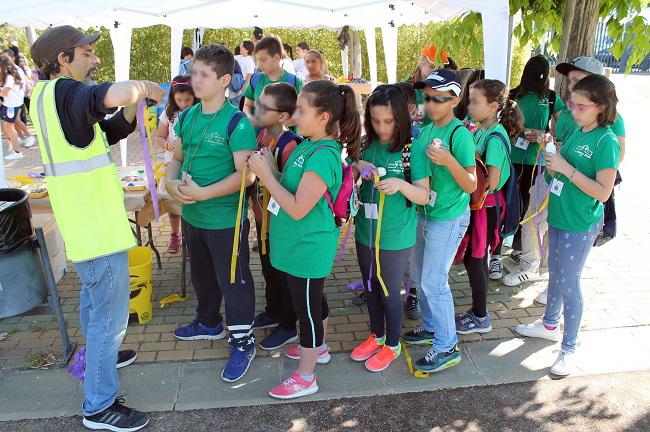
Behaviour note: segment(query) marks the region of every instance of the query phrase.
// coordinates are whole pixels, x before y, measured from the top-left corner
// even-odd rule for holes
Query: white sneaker
[[[34,146],[35,144],[35,137],[33,136],[29,136],[26,138],[22,139],[22,145],[26,148],[30,148]]]
[[[500,257],[495,256],[491,258],[489,266],[489,272],[488,272],[490,280],[500,280],[503,276],[503,266]]]
[[[538,295],[534,300],[534,302],[542,305],[546,305],[547,303],[547,291],[546,289]]]
[[[575,352],[560,351],[558,357],[550,370],[551,374],[564,377],[569,375],[575,372]]]
[[[534,272],[522,270],[517,272],[511,273],[505,276],[502,281],[504,285],[512,287],[519,286],[523,282],[527,282],[539,280],[540,277],[539,272]]]
[[[18,152],[12,151],[12,152],[3,158],[6,160],[16,160],[21,159],[25,156],[21,153],[23,152]]]
[[[540,338],[556,342],[560,341],[562,337],[559,326],[558,326],[553,330],[548,330],[543,323],[542,319],[539,319],[534,322],[530,324],[520,324],[514,327],[514,331],[519,334],[523,336],[529,337]]]

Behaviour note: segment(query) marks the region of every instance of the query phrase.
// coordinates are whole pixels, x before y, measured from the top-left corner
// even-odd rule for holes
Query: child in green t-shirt
[[[231,353],[231,357],[221,375],[224,381],[233,382],[243,377],[255,355],[255,341],[252,331],[254,315],[254,282],[249,266],[249,250],[246,240],[237,248],[235,243],[248,238],[249,222],[246,216],[246,204],[239,198],[242,185],[252,185],[254,176],[245,169],[247,159],[256,149],[255,132],[249,121],[224,97],[234,70],[234,55],[222,45],[207,45],[197,51],[194,58],[192,84],[195,95],[202,102],[182,112],[175,126],[177,141],[166,175],[167,191],[183,205],[182,214],[184,233],[190,255],[191,277],[198,301],[196,319],[189,324],[174,331],[175,337],[181,340],[212,340],[225,338],[226,333],[220,309],[224,298]],[[236,232],[237,225],[241,225],[241,231]]]
[[[620,146],[609,126],[615,123],[617,98],[614,85],[603,75],[592,75],[582,79],[574,87],[569,104],[574,120],[582,128],[569,137],[559,150],[548,146],[545,154],[547,179],[550,184],[550,198],[548,207],[549,269],[548,300],[543,318],[531,324],[519,324],[515,329],[520,335],[557,341],[562,340],[560,352],[550,371],[552,375],[567,376],[574,371],[576,364],[575,354],[583,307],[583,298],[581,290],[581,276],[586,260],[603,224],[603,204],[609,197],[613,189],[620,157]],[[564,328],[562,333],[559,326],[560,318],[564,314]]]
[[[248,85],[244,91],[245,103],[244,101],[243,111],[253,123],[254,121],[255,102],[260,96],[265,86],[271,83],[280,82],[285,82],[291,84],[299,92],[302,87],[302,81],[295,75],[284,70],[281,64],[284,52],[281,42],[276,38],[268,35],[255,45],[254,55],[259,72],[253,74]]]
[[[298,97],[295,118],[300,133],[308,138],[290,156],[281,175],[273,170],[268,148],[250,157],[249,166],[272,195],[268,208],[272,215],[270,223],[271,264],[285,276],[300,326],[300,346],[286,349],[285,354],[290,358],[299,359],[298,369],[286,381],[270,390],[271,397],[290,399],[315,393],[318,389],[315,373],[315,363],[326,363],[330,360],[329,349],[324,342],[329,312],[323,291],[325,278],[330,274],[337,247],[338,231],[329,201],[335,201],[341,187],[343,176],[341,165],[343,142],[352,161],[359,160],[360,122],[354,92],[351,87],[327,81],[315,81],[307,84]]]
[[[404,341],[411,344],[433,344],[426,356],[415,363],[416,369],[426,372],[436,372],[453,366],[461,362],[455,323],[453,299],[448,281],[448,273],[461,240],[469,224],[470,214],[469,209],[470,195],[476,188],[476,183],[473,136],[454,114],[454,109],[458,103],[461,90],[460,76],[450,69],[439,69],[430,74],[426,79],[415,84],[416,88],[424,88],[426,111],[433,122],[422,130],[414,147],[428,157],[431,176],[431,189],[428,204],[418,209],[419,216],[416,243],[411,260],[411,276],[420,290],[423,320],[422,328],[404,334]]]
[[[523,117],[515,102],[510,99],[505,85],[501,81],[488,79],[475,82],[470,88],[468,111],[472,121],[478,122],[480,126],[474,134],[476,153],[487,167],[488,175],[488,189],[482,208],[471,211],[471,220],[468,232],[468,242],[463,261],[466,269],[472,291],[472,307],[465,313],[456,317],[456,329],[459,334],[487,333],[492,330],[491,321],[487,309],[488,283],[490,279],[500,279],[502,271],[500,258],[501,250],[500,218],[508,211],[519,211],[505,208],[505,199],[502,189],[510,176],[515,174],[510,172],[510,140],[516,137],[523,129]]]
[[[370,171],[364,176],[359,194],[361,208],[355,219],[356,228],[355,232],[357,256],[367,296],[368,311],[370,318],[370,337],[352,350],[351,358],[356,361],[364,361],[367,369],[376,373],[385,369],[401,354],[399,341],[402,325],[403,307],[400,289],[411,252],[416,240],[417,217],[415,204],[424,205],[429,201],[429,171],[428,162],[423,148],[411,148],[411,119],[408,109],[408,101],[396,84],[379,86],[368,98],[365,110],[365,127],[367,138],[362,148],[361,158],[356,167],[358,172]]]

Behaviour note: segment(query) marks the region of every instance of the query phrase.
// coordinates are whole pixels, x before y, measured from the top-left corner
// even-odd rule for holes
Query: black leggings
[[[190,257],[191,278],[198,300],[196,320],[207,326],[214,327],[223,321],[220,311],[222,301],[225,297],[225,311],[230,335],[229,342],[234,346],[246,347],[255,342],[252,332],[255,305],[254,282],[249,265],[249,252],[247,240],[250,227],[250,223],[247,219],[242,226],[241,238],[245,240],[241,245],[237,262],[235,283],[230,284],[230,271],[231,257],[234,234],[234,228],[214,230],[198,228],[185,221],[183,222],[184,238],[187,244]]]
[[[266,241],[266,254],[262,254],[263,251],[261,237],[261,223],[256,222],[256,229],[258,241],[258,245],[263,277],[265,281],[265,290],[266,306],[265,310],[268,315],[279,320],[279,326],[285,330],[292,331],[296,329],[296,324],[297,318],[293,308],[291,296],[287,285],[286,274],[276,269],[271,265],[270,256],[270,245],[268,237]]]
[[[536,167],[533,165],[519,164],[513,164],[518,180],[519,189],[521,198],[521,210],[520,221],[523,220],[528,209],[530,201],[530,188],[533,186],[534,182],[533,172]],[[514,236],[512,246],[512,250],[522,251],[521,232],[521,227],[519,227]],[[499,249],[499,255],[500,253],[500,246]]]
[[[490,207],[486,209],[487,213],[488,236],[484,258],[473,258],[471,255],[472,246],[471,245],[471,237],[465,253],[464,261],[464,265],[467,271],[469,281],[472,292],[472,309],[474,314],[478,317],[483,317],[487,316],[487,299],[489,275],[488,262],[488,253],[489,245],[492,241],[497,220],[496,211],[496,207]],[[474,212],[472,212],[471,222],[468,231],[472,232],[474,221]]]
[[[400,287],[405,274],[412,248],[397,250],[380,250],[381,275],[390,296],[386,297],[377,278],[374,249],[356,242],[356,248],[359,265],[367,295],[367,302],[371,331],[378,339],[386,335],[386,346],[395,347],[399,344],[403,318],[403,305],[400,293]],[[367,291],[369,272],[372,265],[371,291]]]
[[[329,315],[329,308],[324,293],[324,284],[325,278],[300,278],[283,272],[286,278],[288,288],[290,292],[294,310],[298,317],[300,329],[300,345],[305,348],[316,348],[321,346],[324,341],[324,329],[323,322]]]

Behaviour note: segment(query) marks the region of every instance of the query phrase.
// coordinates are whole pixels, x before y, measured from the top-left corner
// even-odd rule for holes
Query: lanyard
[[[195,113],[193,117],[191,125],[189,138],[188,143],[188,154],[190,155],[186,171],[189,175],[191,173],[191,169],[192,163],[196,154],[202,143],[208,130],[212,125],[217,115],[221,110],[220,108],[214,113],[206,126],[203,132],[199,141],[197,142],[193,153],[190,154],[192,145],[192,141],[194,129],[196,118],[200,115],[202,108],[202,104],[200,104]]]

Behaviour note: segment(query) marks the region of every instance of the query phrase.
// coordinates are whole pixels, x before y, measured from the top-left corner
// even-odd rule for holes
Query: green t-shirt
[[[324,278],[330,274],[337,249],[338,231],[333,214],[324,195],[301,220],[295,220],[281,208],[276,216],[271,213],[270,230],[270,256],[273,267],[297,277],[306,278]],[[327,186],[333,201],[337,197],[342,183],[341,156],[343,146],[335,140],[322,140],[315,142],[306,139],[288,158],[279,181],[290,193],[295,194],[305,172],[311,171],[317,174]]]
[[[569,137],[572,134],[581,128],[575,122],[569,109],[566,108],[561,111],[558,119],[556,123],[556,139],[561,142],[565,142]],[[615,123],[609,127],[617,137],[625,137],[625,125],[622,116],[618,113]]]
[[[247,86],[244,91],[243,96],[251,100],[257,100],[260,96],[264,88],[269,84],[280,82],[290,83],[289,78],[289,72],[284,71],[281,77],[276,81],[271,80],[266,74],[260,72],[261,76],[259,80],[256,84],[254,91],[251,84]],[[301,80],[299,77],[295,77],[295,82],[294,86],[297,92],[301,90],[303,85]]]
[[[406,197],[400,193],[385,196],[380,242],[380,249],[389,250],[400,250],[407,249],[415,245],[417,220],[415,203],[408,207]],[[378,205],[380,194],[376,189],[372,194],[373,180],[363,180],[359,198],[362,204],[355,219],[356,228],[355,235],[356,241],[364,245],[374,247],[377,227],[377,220],[373,218],[371,213],[366,217],[366,204],[370,205],[367,210],[371,211],[371,203]],[[403,159],[401,150],[391,153],[387,151],[390,144],[380,144],[376,139],[362,154],[361,159],[370,162],[377,167],[384,167],[388,173],[380,179],[392,178],[404,179]],[[422,144],[416,141],[413,145],[411,161],[411,181],[418,181],[429,177],[429,169],[426,157],[422,149],[416,148]],[[370,244],[370,232],[372,228],[372,244]]]
[[[580,172],[590,178],[595,179],[598,172],[605,169],[617,169],[620,155],[620,147],[615,135],[609,127],[599,127],[587,133],[578,130],[570,136],[561,148],[561,155]],[[550,199],[548,207],[548,224],[556,228],[571,232],[586,232],[603,217],[603,203],[588,195],[581,190],[562,174],[556,173],[555,177],[564,184],[559,197],[554,193],[550,193]],[[547,174],[547,181],[551,180]]]
[[[476,152],[480,155],[486,166],[492,166],[500,169],[500,178],[497,190],[501,190],[510,175],[510,163],[509,156],[506,152],[511,148],[505,146],[503,142],[497,136],[489,136],[494,133],[501,135],[506,143],[510,142],[508,135],[505,129],[500,123],[497,123],[485,131],[480,128],[476,131],[474,136],[476,145]]]
[[[187,172],[198,185],[202,187],[211,185],[225,179],[236,171],[233,154],[239,151],[256,149],[255,130],[247,118],[241,118],[229,139],[227,133],[228,125],[232,117],[238,111],[227,99],[224,104],[216,113],[203,114],[201,102],[188,109],[182,122],[177,122],[174,128],[177,137],[181,139],[184,159],[181,172]],[[194,227],[206,229],[223,229],[235,227],[239,197],[239,191],[232,194],[182,206],[182,217]],[[246,214],[246,203],[244,203],[244,214]]]
[[[466,168],[475,166],[475,149],[473,136],[460,120],[454,118],[448,125],[437,128],[433,122],[423,129],[418,139],[418,151],[424,153],[424,157],[428,159],[431,175],[431,189],[435,197],[434,205],[419,206],[418,210],[430,220],[447,221],[456,219],[469,209],[470,195],[461,188],[446,167],[437,165],[429,160],[425,149],[435,138],[439,138],[448,151],[450,147],[449,141],[454,129],[459,126],[453,136],[453,142],[451,152],[461,166]]]
[[[540,99],[537,93],[528,93],[523,96],[515,99],[524,117],[524,129],[546,130],[549,124],[549,99],[546,97]],[[517,141],[512,145],[511,156],[513,163],[529,165],[535,165],[540,146],[535,143],[531,143],[523,144],[523,141],[518,141],[527,149],[517,148]],[[553,114],[562,111],[565,107],[564,102],[556,93]],[[525,133],[521,133],[519,138],[524,139]]]

